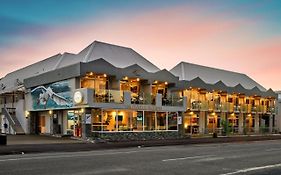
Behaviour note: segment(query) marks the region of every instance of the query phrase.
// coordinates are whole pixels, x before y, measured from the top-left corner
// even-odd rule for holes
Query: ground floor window
[[[167,130],[177,130],[177,113],[175,112],[170,113],[168,112],[141,111],[123,110],[109,110],[93,109],[91,113],[92,117],[92,131],[120,131],[144,131]]]
[[[188,133],[192,133],[194,134],[199,133],[199,115],[194,113],[195,112],[187,112],[185,113],[184,114],[184,124],[185,132]]]

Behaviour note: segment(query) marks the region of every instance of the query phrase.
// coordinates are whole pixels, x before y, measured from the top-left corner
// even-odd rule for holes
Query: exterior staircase
[[[10,127],[14,130],[15,134],[19,135],[24,134],[25,134],[25,133],[21,125],[16,116],[16,108],[8,108],[4,107],[3,109],[2,107],[2,114],[5,115],[6,118],[9,122]]]

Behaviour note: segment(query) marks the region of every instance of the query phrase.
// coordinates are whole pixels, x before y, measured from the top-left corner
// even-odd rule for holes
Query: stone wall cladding
[[[156,131],[154,132],[115,132],[97,133],[93,133],[93,139],[100,139],[110,141],[135,141],[154,140],[159,140],[170,139],[168,140],[175,139],[180,139],[188,137],[186,136],[180,135],[182,134],[177,131]]]

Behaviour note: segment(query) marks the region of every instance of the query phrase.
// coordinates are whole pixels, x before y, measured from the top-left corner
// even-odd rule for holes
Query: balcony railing
[[[99,103],[124,103],[123,92],[124,91],[114,90],[97,90],[99,91],[95,91],[94,96],[94,102]]]
[[[266,108],[266,112],[269,113],[275,113],[275,107],[269,107],[271,106],[267,107]]]
[[[187,108],[192,110],[195,111],[200,111],[198,110],[205,111],[225,112],[230,112],[230,113],[234,112],[239,113],[237,112],[248,113],[275,113],[276,109],[275,107],[267,107],[263,105],[257,105],[253,106],[252,104],[236,104],[228,102],[216,103],[213,101],[191,101],[193,102],[188,101],[187,104]]]
[[[150,95],[152,94],[141,92],[143,93],[141,93],[136,97],[131,97],[131,103],[134,104],[155,104],[155,96]]]
[[[194,110],[200,110],[201,102],[199,101],[194,101],[192,102],[191,103],[191,109]]]
[[[241,106],[239,105],[234,105],[234,112],[240,112],[241,108]]]
[[[165,106],[183,106],[183,98],[181,97],[171,97],[169,98],[162,98],[162,105]]]

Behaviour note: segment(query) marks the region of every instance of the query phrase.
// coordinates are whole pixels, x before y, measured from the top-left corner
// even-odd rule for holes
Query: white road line
[[[272,168],[281,167],[281,163],[279,164],[269,165],[265,166],[255,167],[245,169],[237,170],[238,171],[222,174],[219,175],[232,175],[237,174],[244,173],[252,171],[256,171],[259,170]]]
[[[120,172],[118,173],[122,172],[125,173],[123,172],[127,172],[130,170],[126,168],[122,168],[118,167],[119,168],[104,169],[97,170],[85,172],[85,171],[75,173],[72,175],[87,175],[102,174],[116,173]]]
[[[182,160],[191,159],[206,158],[213,156],[215,155],[203,155],[205,156],[201,155],[201,156],[197,156],[183,157],[170,159],[166,159],[162,160],[163,162],[172,161]]]
[[[206,158],[195,160],[195,162],[206,162],[210,161],[221,160],[226,159],[223,157],[208,157]]]
[[[14,161],[27,160],[34,160],[51,159],[64,158],[81,157],[98,156],[112,155],[121,154],[129,154],[139,152],[141,151],[129,151],[127,152],[115,152],[99,154],[81,154],[65,155],[56,155],[50,156],[34,157],[24,157],[16,158],[4,159],[0,160],[0,162]]]
[[[264,150],[268,152],[275,151],[280,151],[281,149],[281,148],[271,148]]]

